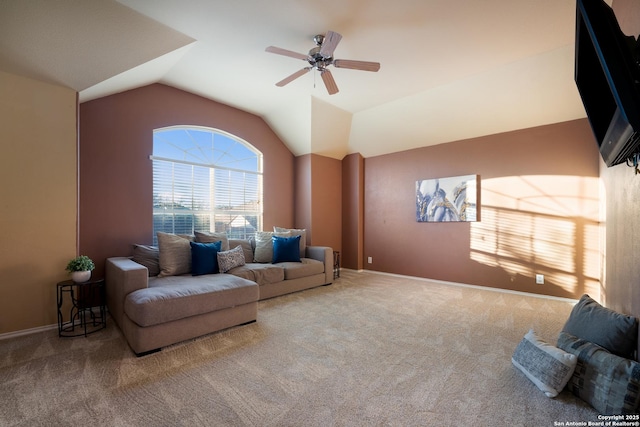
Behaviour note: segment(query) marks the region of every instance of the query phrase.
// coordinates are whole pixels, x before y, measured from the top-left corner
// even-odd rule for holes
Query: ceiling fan
[[[332,95],[339,91],[334,79],[330,71],[327,67],[331,65],[337,68],[342,68],[376,72],[380,69],[380,63],[374,62],[352,60],[334,59],[333,54],[342,37],[339,33],[333,31],[329,31],[324,35],[316,35],[313,39],[316,45],[306,55],[273,46],[270,46],[265,49],[268,52],[304,60],[308,62],[310,66],[304,68],[296,72],[277,83],[276,86],[282,87],[305,74],[314,69],[318,70],[329,94]]]

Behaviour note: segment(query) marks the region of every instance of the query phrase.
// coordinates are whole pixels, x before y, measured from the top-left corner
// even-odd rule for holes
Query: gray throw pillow
[[[171,233],[157,232],[159,251],[159,262],[160,270],[159,277],[173,276],[177,275],[186,274],[191,272],[191,251],[190,240]]]
[[[576,337],[581,338],[596,344],[621,357],[633,359],[637,347],[638,321],[635,317],[618,313],[601,305],[585,293],[574,307],[562,330]]]
[[[558,341],[558,347],[577,356],[578,360],[573,375],[567,384],[567,389],[575,395],[592,405],[601,415],[638,414],[640,398],[640,363],[620,357],[593,343],[576,337],[565,332],[561,332]]]
[[[134,261],[146,267],[148,271],[149,276],[156,276],[160,273],[159,260],[159,251],[158,247],[146,245],[141,245],[135,244],[133,252],[133,261]]]
[[[548,397],[555,397],[561,392],[573,374],[576,364],[577,359],[575,355],[566,352],[540,339],[534,331],[530,330],[518,345],[512,357],[512,364],[522,372]]]

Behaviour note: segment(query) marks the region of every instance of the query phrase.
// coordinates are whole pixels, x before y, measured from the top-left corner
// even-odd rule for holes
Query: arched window
[[[225,232],[230,238],[247,238],[262,230],[262,153],[246,141],[220,130],[198,127],[176,126],[154,130],[153,139],[153,241],[157,244],[157,231],[179,234],[192,234],[196,231]]]

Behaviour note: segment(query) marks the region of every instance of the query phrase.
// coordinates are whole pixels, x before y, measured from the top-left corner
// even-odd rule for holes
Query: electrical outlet
[[[536,274],[536,284],[544,284],[544,275],[540,274]]]
[[[368,263],[371,264],[372,264],[372,257],[368,257]]]

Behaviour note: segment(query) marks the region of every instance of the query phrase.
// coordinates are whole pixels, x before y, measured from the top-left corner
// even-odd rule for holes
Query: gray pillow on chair
[[[558,341],[559,348],[576,356],[578,360],[573,375],[567,384],[567,389],[575,395],[589,403],[603,415],[637,414],[640,402],[640,363],[611,354],[605,349],[584,339],[577,338],[565,332],[561,332]]]
[[[601,305],[585,293],[574,307],[562,330],[574,336],[599,345],[612,353],[625,358],[633,359],[637,347],[638,321],[635,317],[618,313]]]

